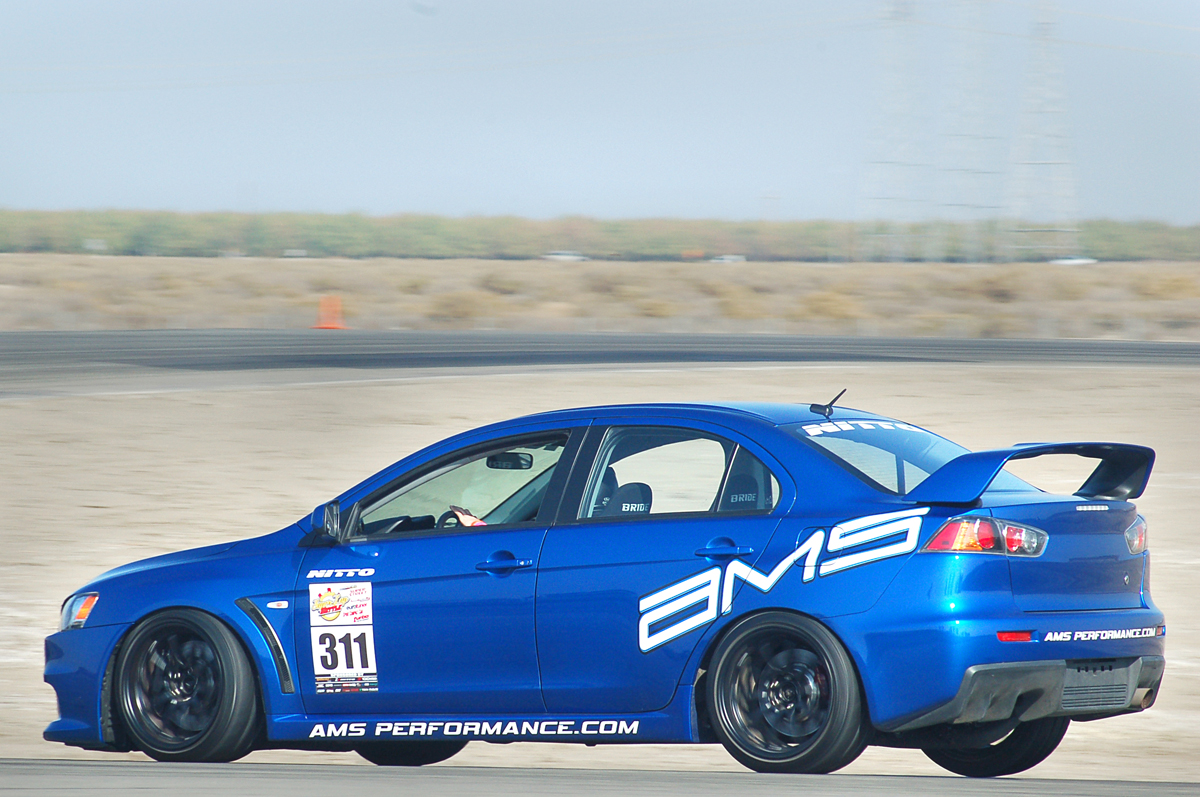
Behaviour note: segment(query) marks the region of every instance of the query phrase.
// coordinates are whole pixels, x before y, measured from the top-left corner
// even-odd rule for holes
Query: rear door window
[[[753,454],[731,441],[705,432],[677,427],[612,427],[607,431],[598,451],[578,515],[579,519],[629,517],[651,515],[753,511],[770,511],[778,500],[779,488],[777,480]]]

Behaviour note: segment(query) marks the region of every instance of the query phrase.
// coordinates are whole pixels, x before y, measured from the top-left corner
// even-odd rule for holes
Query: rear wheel
[[[418,742],[379,742],[366,744],[354,749],[358,754],[371,763],[381,766],[419,766],[436,763],[448,759],[466,747],[466,741],[420,741]]]
[[[780,612],[758,614],[738,623],[715,649],[708,675],[708,708],[713,728],[730,754],[744,765],[759,772],[824,773],[842,768],[859,756],[868,741],[858,677],[848,654],[832,632],[813,619]]]
[[[1024,771],[1040,763],[1054,751],[1064,736],[1071,720],[1065,717],[1051,717],[1019,724],[1008,736],[992,745],[977,749],[950,749],[940,748],[923,750],[927,757],[942,767],[952,772],[969,777],[993,777],[1009,775]]]
[[[135,627],[124,644],[116,662],[118,710],[122,723],[137,749],[160,761],[224,762],[238,759],[250,751],[259,728],[259,712],[254,675],[238,639],[225,625],[211,615],[192,609],[172,609],[148,618]]]

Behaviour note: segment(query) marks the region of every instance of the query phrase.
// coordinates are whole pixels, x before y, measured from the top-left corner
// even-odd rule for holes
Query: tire
[[[1013,732],[995,744],[979,749],[957,749],[949,748],[923,749],[925,755],[940,766],[952,772],[969,777],[994,777],[1014,774],[1031,768],[1046,759],[1056,748],[1062,739],[1070,723],[1069,717],[1049,717],[1019,724]]]
[[[813,619],[779,611],[754,615],[734,625],[715,649],[707,676],[707,706],[714,732],[730,754],[747,768],[764,773],[828,773],[846,766],[861,754],[869,739],[859,680],[849,654],[831,631]]]
[[[421,766],[446,760],[459,752],[466,746],[467,741],[421,741],[417,742],[380,742],[368,744],[355,748],[356,752],[369,762],[381,766]]]
[[[220,762],[236,760],[251,751],[261,723],[255,677],[237,636],[212,615],[192,609],[172,609],[145,619],[136,626],[122,646],[116,665],[117,680],[116,699],[119,717],[134,747],[159,761]]]

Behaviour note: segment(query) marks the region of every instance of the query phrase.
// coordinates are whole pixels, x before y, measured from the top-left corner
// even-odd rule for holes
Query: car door
[[[301,689],[308,714],[420,714],[537,713],[543,711],[534,633],[534,596],[539,553],[583,430],[541,432],[471,448],[440,458],[365,498],[348,515],[353,526],[342,544],[310,549],[304,559],[296,597],[297,606],[307,606],[298,615],[296,633]]]
[[[541,556],[537,594],[537,639],[545,703],[550,712],[581,713],[604,711],[628,713],[658,710],[668,704],[703,627],[719,617],[718,593],[723,569],[733,559],[753,564],[766,546],[780,520],[774,510],[795,492],[789,483],[782,484],[763,463],[764,453],[725,429],[657,419],[652,423],[631,422],[592,428],[560,510],[559,523],[548,532]]]

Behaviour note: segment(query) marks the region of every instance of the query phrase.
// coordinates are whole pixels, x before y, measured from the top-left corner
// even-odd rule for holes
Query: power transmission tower
[[[875,158],[869,163],[866,195],[872,228],[862,241],[865,258],[899,261],[921,256],[923,247],[915,230],[917,223],[928,219],[928,164],[923,162],[920,143],[922,139],[917,67],[919,44],[915,21],[915,0],[884,0],[883,16],[885,40],[883,56],[883,91],[882,112],[873,147]]]
[[[959,0],[956,6],[959,35],[956,50],[952,55],[952,75],[941,154],[938,160],[936,206],[938,222],[935,235],[931,235],[928,260],[956,259],[975,263],[992,257],[986,240],[989,226],[1000,211],[1000,163],[1004,158],[997,151],[1001,138],[994,133],[995,126],[989,115],[993,94],[987,88],[988,54],[986,35],[986,2],[982,0]]]
[[[1041,0],[1037,6],[1026,92],[1018,136],[1013,147],[1008,205],[1010,228],[1006,237],[1009,256],[1015,260],[1071,257],[1079,254],[1075,176],[1071,142],[1066,121],[1066,101],[1061,60],[1058,51],[1056,11],[1051,0]]]

